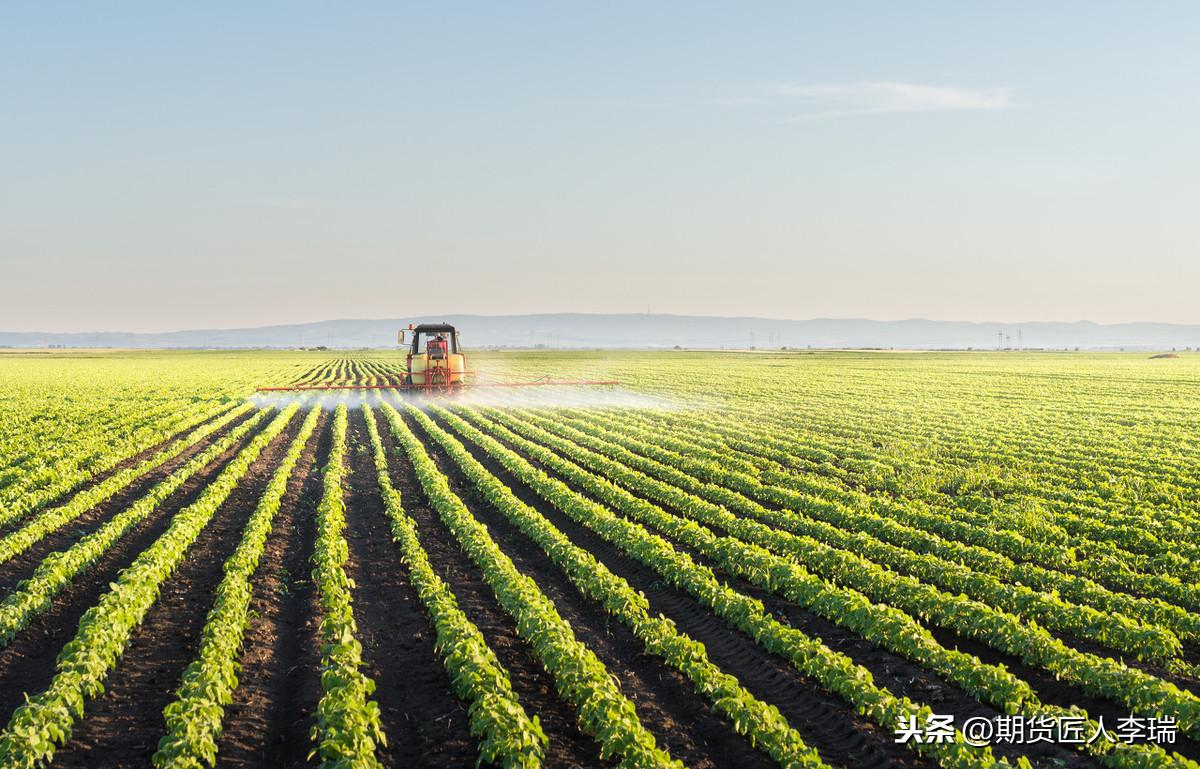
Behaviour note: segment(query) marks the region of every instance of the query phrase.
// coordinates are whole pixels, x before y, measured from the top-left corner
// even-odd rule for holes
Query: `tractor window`
[[[440,343],[442,352],[449,353],[455,352],[455,345],[449,333],[438,334],[434,333],[423,333],[418,335],[416,351],[419,354],[424,354],[430,352],[431,346],[436,353]]]

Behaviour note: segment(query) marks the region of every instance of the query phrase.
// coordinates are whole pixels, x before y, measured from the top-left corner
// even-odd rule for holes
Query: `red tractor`
[[[413,389],[438,390],[453,390],[466,384],[467,372],[465,355],[460,348],[458,331],[450,324],[422,324],[399,331],[398,344],[405,345],[407,335],[411,334],[411,342],[406,358],[406,372],[404,384]]]

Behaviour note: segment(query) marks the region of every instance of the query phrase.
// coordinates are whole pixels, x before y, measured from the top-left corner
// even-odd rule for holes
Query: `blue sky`
[[[1200,321],[1198,244],[1200,5],[1193,3],[696,3],[300,4],[8,3],[0,11],[0,269],[0,328],[8,330],[152,330],[453,312],[503,313],[572,311],[988,320]]]

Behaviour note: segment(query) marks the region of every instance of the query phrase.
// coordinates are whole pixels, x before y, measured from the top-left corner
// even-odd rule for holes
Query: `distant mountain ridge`
[[[1153,323],[1100,324],[1087,321],[1072,322],[985,323],[915,319],[891,321],[822,318],[803,320],[649,314],[585,314],[579,313],[490,316],[458,314],[379,320],[346,319],[253,328],[188,330],[162,333],[104,332],[84,333],[0,332],[0,346],[18,347],[221,348],[286,348],[324,346],[336,348],[395,347],[397,330],[413,323],[446,321],[459,327],[466,347],[657,348],[673,347],[731,349],[792,347],[803,348],[990,349],[1000,347],[1110,349],[1162,349],[1200,347],[1200,325]]]

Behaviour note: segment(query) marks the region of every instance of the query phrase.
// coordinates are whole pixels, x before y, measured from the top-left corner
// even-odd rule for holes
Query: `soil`
[[[347,461],[347,567],[366,674],[372,678],[388,743],[378,754],[386,767],[472,767],[478,758],[478,740],[470,734],[467,705],[456,696],[435,646],[436,636],[391,537],[362,411],[351,411]],[[320,605],[310,576],[322,472],[330,451],[330,415],[325,412],[299,458],[253,580],[254,594],[234,701],[227,707],[217,766],[244,769],[308,767],[315,708],[320,697]],[[162,708],[175,697],[182,671],[195,656],[215,589],[267,482],[299,428],[301,414],[269,445],[201,534],[132,637],[101,695],[90,702],[69,743],[57,752],[54,763],[69,767],[146,766],[164,730]],[[840,699],[718,618],[711,610],[546,502],[465,440],[471,454],[524,501],[648,599],[652,608],[706,648],[709,658],[759,699],[775,706],[829,764],[844,767],[912,769],[933,766]],[[463,474],[418,425],[408,422],[455,490],[517,568],[536,582],[581,640],[606,664],[659,745],[694,769],[773,766],[768,756],[735,732],[683,675],[646,650],[631,630],[581,594],[544,552],[479,495]],[[604,767],[598,744],[578,727],[575,710],[558,696],[552,681],[476,567],[430,505],[386,421],[378,415],[391,475],[436,570],[504,665],[524,708],[538,718],[549,738],[546,767]],[[173,516],[201,492],[252,436],[248,435],[177,490],[56,598],[52,606],[0,651],[0,716],[5,722],[27,693],[44,690],[53,675],[57,653],[75,632],[80,618],[131,561],[164,532]],[[759,600],[772,615],[862,664],[880,686],[958,717],[995,716],[997,711],[918,665],[871,644],[854,633],[716,568],[714,563],[678,543],[672,543],[741,592]],[[96,529],[233,426],[189,448],[0,568],[0,589],[10,590],[45,558]],[[1047,704],[1082,706],[1112,725],[1129,709],[1092,696],[980,643],[931,627],[940,643],[1006,667],[1032,685]],[[1089,767],[1096,763],[1072,750],[1041,743],[994,751],[1001,756],[1029,755],[1035,766]],[[1200,745],[1182,736],[1172,750],[1200,759]],[[1063,639],[1084,651],[1100,651],[1072,639]],[[118,466],[128,466],[157,449],[150,449]]]
[[[98,471],[80,484],[47,502],[23,517],[0,527],[0,537],[21,527],[35,516],[41,510],[50,509],[63,504],[76,495],[101,483],[108,478],[125,469],[140,463],[165,447],[203,426],[219,419],[226,415],[234,407],[230,407],[219,414],[203,419],[187,428],[176,432],[164,440],[117,462],[111,467],[105,470]],[[223,433],[250,415],[246,414],[237,418],[229,425],[223,427],[217,433]],[[214,436],[210,434],[206,440],[211,441]]]
[[[174,514],[197,498],[206,486],[252,437],[253,431],[170,494],[146,519],[138,523],[55,598],[50,609],[37,617],[0,652],[0,718],[6,723],[12,711],[23,702],[26,694],[41,691],[48,685],[55,669],[57,655],[64,644],[74,636],[81,617],[99,598],[121,571],[141,552],[164,532]],[[26,564],[31,573],[37,564]]]
[[[322,493],[321,472],[330,451],[329,417],[323,413],[314,433],[299,458],[254,577],[251,620],[244,640],[239,683],[227,708],[224,729],[218,744],[218,767],[268,768],[303,766],[311,746],[309,731],[320,693],[319,606],[310,574],[315,535],[315,511]]]
[[[164,731],[163,709],[176,698],[182,672],[198,653],[201,635],[217,587],[224,576],[223,565],[239,544],[244,528],[275,470],[299,430],[302,417],[296,415],[282,434],[271,441],[192,545],[178,571],[169,578],[157,600],[133,634],[116,668],[109,675],[104,694],[88,703],[84,718],[78,722],[71,741],[55,755],[55,765],[68,767],[119,766],[147,766]]]
[[[362,411],[353,411],[350,419],[347,513],[348,573],[353,582],[353,606],[367,674],[377,683],[374,698],[381,708],[382,724],[389,743],[379,756],[386,766],[407,767],[423,764],[433,766],[471,766],[478,757],[477,741],[470,735],[467,706],[452,690],[450,678],[435,651],[435,631],[400,560],[399,551],[392,541],[388,518],[379,490],[373,455]]]
[[[589,530],[547,504],[530,489],[471,444],[463,442],[477,460],[513,490],[521,500],[535,508],[576,543],[590,551],[600,561],[646,595],[653,609],[672,619],[681,630],[704,644],[711,660],[739,680],[754,696],[776,706],[805,740],[829,764],[848,767],[910,767],[931,765],[902,745],[895,744],[891,733],[858,716],[852,707],[794,669],[789,663],[770,654],[748,637],[726,625],[690,595],[666,585],[657,573],[626,555]]]
[[[44,558],[51,553],[68,548],[83,537],[99,528],[107,521],[144,495],[155,486],[250,416],[246,415],[186,448],[153,470],[135,479],[107,500],[91,508],[72,521],[45,536],[20,555],[0,565],[0,591],[8,592],[21,580],[30,576]],[[25,525],[30,519],[21,520],[20,525]]]
[[[524,574],[530,576],[554,603],[560,615],[569,622],[579,640],[592,650],[617,678],[624,693],[636,704],[639,718],[663,748],[690,767],[769,767],[775,765],[768,755],[753,748],[746,738],[736,733],[728,721],[712,710],[711,703],[695,691],[686,677],[657,656],[648,655],[643,644],[628,627],[606,613],[600,604],[581,595],[565,574],[542,549],[479,496],[464,475],[434,442],[425,438],[425,444],[458,495],[466,501],[473,514],[488,527],[494,540]],[[514,485],[509,477],[504,480],[510,486]]]
[[[416,521],[422,542],[435,571],[448,585],[456,597],[460,608],[479,629],[501,663],[509,673],[514,691],[528,713],[537,715],[549,741],[544,762],[545,767],[586,767],[611,766],[612,762],[599,760],[599,744],[579,729],[574,710],[557,696],[551,676],[545,671],[524,640],[517,634],[514,620],[501,607],[478,569],[461,549],[451,533],[429,506],[411,465],[397,445],[389,429],[380,429],[389,457],[392,481],[401,495],[406,512]]]

